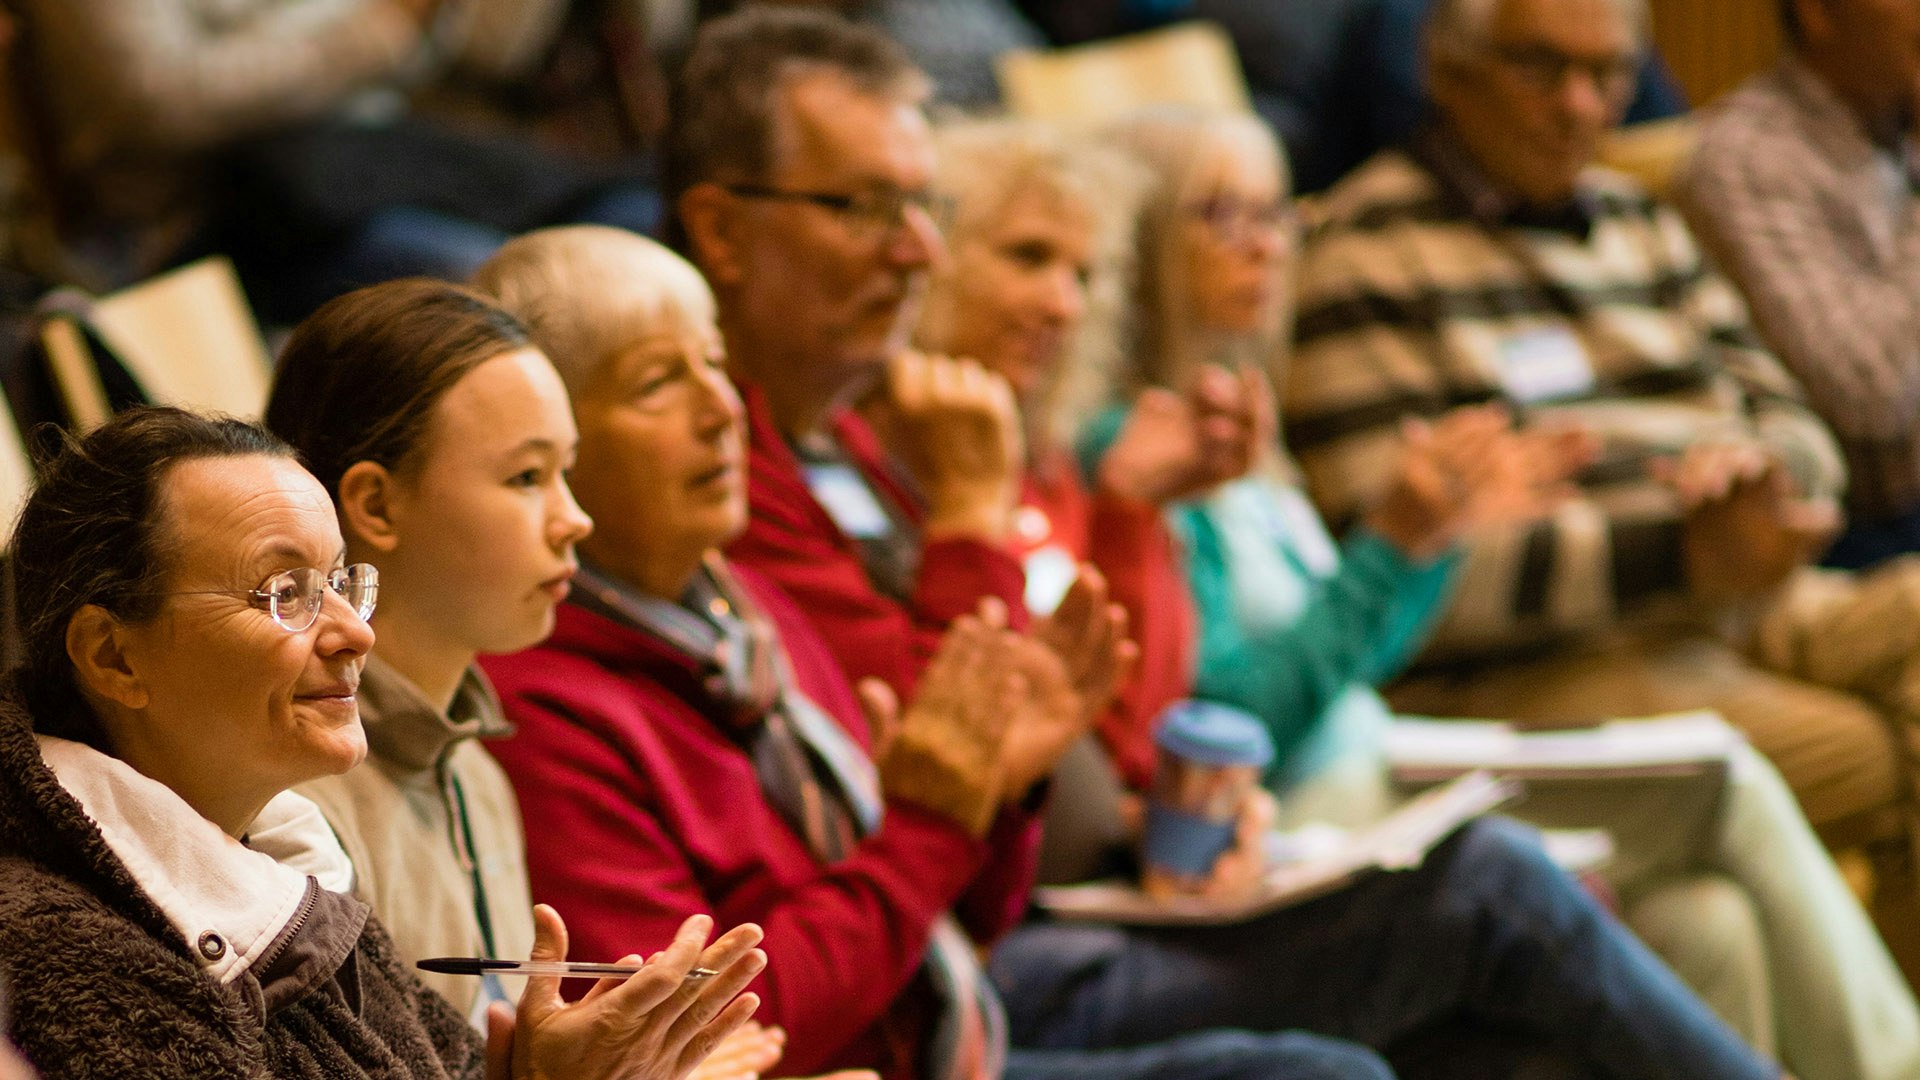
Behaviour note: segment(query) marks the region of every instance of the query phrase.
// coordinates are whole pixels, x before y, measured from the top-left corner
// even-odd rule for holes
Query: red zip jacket
[[[710,912],[721,928],[752,920],[765,927],[769,967],[753,987],[765,998],[758,1018],[790,1033],[782,1072],[808,1074],[848,1067],[877,1068],[890,1080],[912,1077],[918,1047],[936,1006],[918,969],[933,920],[951,907],[975,939],[988,943],[1018,921],[1034,876],[1038,822],[1026,811],[1004,811],[984,842],[914,805],[889,800],[881,827],[839,864],[823,866],[762,795],[751,761],[732,732],[687,704],[695,683],[693,663],[658,640],[573,605],[562,604],[554,636],[534,650],[483,661],[519,733],[489,745],[516,785],[529,835],[528,860],[534,897],[557,908],[567,920],[574,959],[603,960],[660,949],[688,914]],[[791,601],[748,569],[736,573],[779,630],[799,687],[865,746],[869,737],[848,681],[816,630]]]
[[[878,591],[866,573],[858,543],[841,530],[809,490],[797,459],[773,423],[762,393],[754,386],[742,384],[749,436],[749,523],[745,533],[726,549],[730,560],[770,578],[807,613],[853,681],[872,676],[890,683],[905,699],[952,619],[975,610],[981,598],[994,595],[1007,603],[1015,627],[1025,625],[1024,578],[1019,561],[1001,546],[970,538],[941,539],[923,546],[914,595],[906,605]],[[885,453],[868,427],[850,410],[842,410],[833,422],[841,447],[864,476],[911,516],[922,513],[917,501],[889,476]]]
[[[1087,490],[1070,456],[1063,453],[1043,458],[1026,476],[1022,508],[1016,519],[1017,552],[1024,558],[1043,546],[1058,545],[1078,560],[1092,562],[1108,580],[1111,598],[1128,611],[1130,632],[1140,651],[1133,676],[1099,724],[1100,737],[1126,785],[1139,790],[1150,785],[1158,755],[1151,734],[1152,722],[1167,705],[1190,694],[1194,676],[1197,618],[1174,541],[1159,510],[1147,504]]]

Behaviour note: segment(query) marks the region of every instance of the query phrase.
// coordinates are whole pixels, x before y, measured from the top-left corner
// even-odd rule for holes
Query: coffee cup
[[[1243,807],[1276,753],[1270,734],[1256,717],[1237,708],[1219,703],[1189,700],[1171,705],[1156,722],[1155,742],[1160,752],[1155,777],[1147,802],[1142,851],[1143,886],[1150,894],[1163,897],[1195,894],[1203,890],[1219,857],[1233,847]]]

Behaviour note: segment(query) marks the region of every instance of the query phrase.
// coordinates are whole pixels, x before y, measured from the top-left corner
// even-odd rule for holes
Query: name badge
[[[1584,396],[1593,390],[1595,379],[1585,348],[1575,334],[1563,327],[1548,327],[1511,334],[1499,340],[1497,358],[1501,382],[1508,396],[1519,404],[1528,405],[1554,400]]]
[[[891,521],[866,481],[852,466],[841,462],[803,466],[803,472],[810,491],[841,530],[850,537],[863,540],[883,537],[891,531]]]
[[[1316,509],[1300,490],[1289,487],[1274,491],[1276,513],[1284,524],[1285,540],[1307,570],[1317,578],[1329,578],[1338,571],[1340,562],[1339,552]]]
[[[1025,583],[1024,598],[1029,612],[1035,616],[1043,616],[1053,613],[1079,573],[1079,564],[1070,552],[1060,546],[1046,546],[1033,551],[1024,558]]]

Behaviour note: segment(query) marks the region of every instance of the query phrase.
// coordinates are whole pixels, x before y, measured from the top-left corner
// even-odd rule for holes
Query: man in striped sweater
[[[1647,17],[1639,0],[1442,0],[1428,28],[1428,71],[1436,118],[1407,148],[1380,154],[1328,194],[1303,261],[1296,351],[1284,395],[1287,435],[1325,517],[1337,525],[1355,520],[1391,476],[1401,418],[1480,401],[1504,402],[1523,425],[1579,425],[1596,435],[1603,452],[1562,507],[1542,524],[1469,537],[1455,595],[1420,671],[1393,694],[1402,711],[1568,722],[1696,707],[1718,708],[1775,762],[1830,843],[1871,845],[1889,902],[1913,902],[1913,733],[1920,730],[1920,565],[1897,564],[1868,578],[1812,571],[1805,565],[1836,529],[1845,469],[1830,433],[1803,404],[1799,387],[1751,333],[1740,298],[1708,269],[1680,218],[1623,178],[1591,167],[1599,142],[1624,107]],[[1913,977],[1920,950],[1889,938]],[[1912,915],[1896,920],[1914,937]]]

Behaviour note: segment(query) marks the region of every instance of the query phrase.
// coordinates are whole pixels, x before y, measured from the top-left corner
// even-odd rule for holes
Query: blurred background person
[[[1568,472],[1587,461],[1585,439],[1549,430],[1515,434],[1497,411],[1467,409],[1402,429],[1386,492],[1338,543],[1328,534],[1268,426],[1259,440],[1265,457],[1250,475],[1192,499],[1172,512],[1202,629],[1193,694],[1246,709],[1265,721],[1280,750],[1269,776],[1288,824],[1325,820],[1353,827],[1375,820],[1402,797],[1387,783],[1381,743],[1391,713],[1374,688],[1393,678],[1423,646],[1458,579],[1463,538],[1553,510]],[[1851,1076],[1866,1064],[1898,1074],[1900,1025],[1920,1022],[1911,995],[1776,772],[1760,757],[1743,751],[1725,777],[1713,770],[1690,780],[1535,782],[1515,814],[1542,827],[1607,829],[1617,848],[1603,876],[1623,900],[1626,921],[1749,1039],[1779,1052],[1798,1076]],[[1189,386],[1214,363],[1245,364],[1287,380],[1286,326],[1297,225],[1279,206],[1288,198],[1284,158],[1259,125],[1246,117],[1169,113],[1125,124],[1114,137],[1140,154],[1158,179],[1141,216],[1136,341],[1110,395],[1123,398],[1135,385]],[[1151,730],[1143,725],[1122,732],[1118,762],[1151,761]],[[1151,771],[1135,765],[1124,776],[1135,791],[1150,783]],[[1094,447],[1117,418],[1109,414],[1092,427]]]
[[[1417,670],[1390,690],[1396,706],[1419,714],[1500,716],[1526,721],[1715,708],[1772,761],[1830,845],[1865,845],[1879,874],[1875,920],[1912,981],[1920,948],[1907,907],[1914,904],[1911,689],[1920,672],[1920,565],[1856,577],[1807,569],[1833,533],[1846,469],[1829,430],[1805,404],[1798,385],[1755,336],[1735,291],[1708,268],[1680,218],[1625,177],[1592,165],[1625,100],[1646,11],[1628,0],[1508,0],[1486,5],[1448,1],[1436,9],[1427,40],[1438,120],[1408,147],[1384,152],[1330,193],[1302,260],[1297,341],[1283,395],[1286,435],[1321,514],[1343,531],[1381,495],[1392,472],[1402,414],[1432,417],[1456,401],[1500,401],[1528,430],[1585,429],[1600,451],[1553,514],[1531,527],[1476,530],[1463,537],[1461,573]]]
[[[436,118],[410,106],[409,98],[461,76],[497,82],[528,78],[569,18],[569,0],[163,0],[159,2],[29,0],[19,6],[20,50],[52,174],[48,183],[71,272],[96,289],[120,285],[211,250],[234,256],[255,307],[274,322],[293,323],[329,297],[359,285],[415,273],[462,278],[510,233],[558,220],[595,220],[645,229],[658,217],[657,190],[635,159],[595,160],[541,146],[526,135]]]
[[[1920,13],[1906,5],[1850,0],[1810,3],[1786,0],[1777,6],[1788,50],[1773,70],[1756,76],[1715,106],[1702,120],[1700,138],[1675,196],[1705,248],[1746,296],[1757,328],[1806,389],[1810,403],[1833,429],[1848,463],[1847,526],[1823,558],[1828,565],[1858,570],[1920,548],[1920,206],[1914,195],[1913,127],[1920,119]]]

